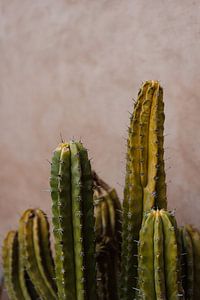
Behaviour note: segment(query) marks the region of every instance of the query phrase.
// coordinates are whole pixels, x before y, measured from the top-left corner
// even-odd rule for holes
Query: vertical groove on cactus
[[[96,300],[95,258],[94,256],[95,246],[93,206],[92,177],[90,163],[87,156],[87,152],[83,147],[81,143],[72,142],[68,143],[61,143],[55,151],[52,159],[51,176],[50,182],[51,188],[52,204],[53,224],[54,228],[55,248],[56,282],[57,281],[59,299]]]
[[[50,249],[45,246],[49,244],[48,236],[49,237],[48,226],[46,223],[44,227],[44,222],[47,223],[47,221],[41,211],[37,210],[28,209],[22,217],[23,226],[24,242],[24,246],[26,265],[26,269],[33,283],[38,294],[41,295],[42,299],[53,300],[57,299],[56,292],[53,287],[54,283],[52,278],[47,267],[49,260],[51,256]],[[43,256],[44,250],[46,251],[45,256]]]
[[[20,284],[19,278],[18,273],[19,275],[19,260],[18,258],[19,256],[17,231],[10,231],[7,235],[4,241],[2,252],[3,261],[3,265],[5,282],[5,286],[7,290],[10,299],[13,300],[25,300]]]
[[[177,237],[177,229],[172,216],[169,217],[169,213],[164,210],[153,210],[148,213],[147,217],[144,221],[140,234],[140,240],[138,254],[139,299],[149,299],[153,300],[162,299],[172,300],[177,299],[184,299],[184,292],[181,284],[180,261],[179,249]]]
[[[165,178],[163,154],[164,154],[163,146],[164,114],[163,93],[162,89],[157,81],[147,81],[142,86],[138,94],[138,98],[130,122],[129,133],[127,143],[127,155],[126,174],[123,207],[123,221],[122,244],[122,272],[121,281],[122,285],[121,294],[121,299],[133,299],[136,290],[137,280],[137,242],[139,238],[139,233],[141,226],[144,212],[148,211],[153,208],[167,208]]]

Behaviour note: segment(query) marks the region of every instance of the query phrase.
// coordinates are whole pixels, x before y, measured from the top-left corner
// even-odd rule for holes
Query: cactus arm
[[[93,192],[93,181],[90,161],[89,161],[87,152],[80,141],[77,145],[79,152],[80,156],[82,176],[81,175],[82,183],[82,200],[83,220],[82,218],[83,226],[83,234],[84,238],[83,241],[85,254],[84,258],[85,264],[85,272],[86,280],[85,284],[87,292],[87,299],[90,300],[96,299],[97,295],[96,286],[95,281],[96,283],[96,273],[95,258],[94,260],[95,254],[95,229],[94,231],[95,223],[94,215]]]
[[[56,294],[52,288],[46,275],[46,273],[42,264],[43,259],[41,256],[40,246],[39,242],[39,238],[40,234],[37,222],[39,220],[35,216],[36,214],[34,210],[28,210],[24,215],[24,244],[25,250],[26,268],[29,276],[34,285],[37,292],[41,297],[43,299],[49,300],[53,300],[57,299]],[[40,238],[43,239],[43,236]]]
[[[50,180],[52,203],[52,212],[53,216],[52,220],[54,229],[53,229],[55,244],[55,261],[56,279],[58,290],[58,296],[60,300],[65,300],[76,299],[75,273],[74,258],[73,233],[72,219],[71,186],[70,184],[71,180],[71,176],[70,168],[71,162],[69,144],[60,144],[54,152],[52,160],[51,171],[51,176]]]
[[[20,218],[18,230],[19,250],[20,255],[19,256],[19,277],[20,285],[22,289],[23,295],[26,300],[31,300],[39,297],[36,291],[26,270],[26,265],[25,254],[24,235],[24,215],[27,214],[27,211],[25,211],[21,218]],[[32,210],[28,210],[31,212],[32,212]]]
[[[126,300],[132,299],[135,293],[136,284],[137,270],[135,266],[137,263],[137,259],[133,255],[133,253],[137,254],[137,244],[133,241],[139,239],[139,232],[142,220],[143,210],[143,200],[142,202],[143,192],[142,187],[140,181],[140,158],[139,129],[141,124],[139,119],[141,111],[142,104],[144,100],[144,97],[147,87],[146,83],[140,90],[138,94],[138,98],[133,115],[130,120],[129,134],[127,141],[127,156],[125,186],[124,190],[123,211],[122,236],[122,252],[121,275],[121,299]]]
[[[163,225],[164,241],[164,251],[165,271],[165,275],[166,289],[167,299],[171,300],[178,299],[184,299],[183,290],[182,290],[180,274],[180,273],[179,251],[177,242],[176,229],[173,225],[167,214],[164,210],[161,210],[160,212],[162,220]]]
[[[61,300],[69,300],[73,299],[80,300],[96,300],[95,263],[94,251],[95,247],[94,234],[94,223],[93,208],[92,175],[89,161],[87,155],[87,151],[83,148],[82,144],[73,141],[68,144],[64,143],[60,144],[54,153],[52,161],[51,176],[50,180],[52,200],[53,204],[52,207],[54,231],[56,256],[55,256],[56,274],[59,298]]]
[[[193,249],[192,240],[190,235],[188,232],[188,231],[185,226],[183,229],[182,227],[181,233],[183,248],[184,260],[185,272],[185,276],[183,281],[184,285],[184,289],[186,294],[186,298],[189,300],[193,300],[194,292],[194,260]]]
[[[147,81],[142,86],[139,92],[138,97],[131,120],[127,145],[127,157],[126,174],[123,207],[123,220],[122,243],[122,282],[123,290],[121,296],[124,299],[130,299],[134,294],[133,290],[136,286],[136,282],[133,278],[137,276],[137,273],[133,266],[138,263],[132,254],[137,254],[137,247],[133,240],[138,240],[140,230],[142,223],[143,214],[153,208],[167,208],[166,193],[166,189],[163,154],[164,153],[163,146],[164,114],[163,91],[160,85],[157,81]]]
[[[164,241],[162,224],[162,220],[159,211],[156,211],[156,217],[154,227],[154,263],[155,283],[156,299],[159,299],[166,300],[165,280],[164,269],[164,258],[163,260],[164,252],[163,241]]]
[[[44,214],[41,210],[38,209],[34,211],[35,215],[33,219],[33,238],[34,250],[37,263],[38,269],[45,284],[53,298],[55,299],[57,298],[56,293],[56,289],[55,282],[54,280],[55,276],[53,268],[53,262],[51,254],[49,239],[49,227],[47,219]]]
[[[36,257],[41,257],[42,261],[38,260],[38,265],[40,268],[40,272],[43,273],[44,271],[44,278],[47,277],[49,282],[48,284],[50,289],[52,289],[56,290],[55,277],[54,263],[51,250],[50,243],[50,238],[49,225],[48,220],[44,212],[39,209],[35,210],[34,226],[35,230],[34,233],[35,249],[36,247],[38,253],[42,252],[41,253],[41,254]],[[43,268],[41,265],[42,262]]]
[[[142,108],[141,119],[141,123],[144,124],[141,128],[141,141],[144,140],[147,145],[145,148],[145,144],[143,141],[143,148],[146,149],[146,154],[147,158],[143,155],[143,151],[141,151],[141,162],[145,161],[147,166],[147,170],[143,170],[144,178],[146,174],[147,180],[143,183],[145,183],[144,188],[143,211],[148,211],[153,208],[165,209],[167,207],[166,194],[166,189],[165,176],[164,165],[163,152],[164,154],[163,146],[164,114],[163,91],[158,82],[154,81],[149,83],[149,87],[146,93],[146,99],[144,103]]]
[[[143,299],[147,299],[156,300],[156,297],[154,281],[154,228],[155,218],[153,213],[150,213],[147,217],[140,232],[140,239],[138,253],[138,269],[139,285],[140,289],[139,294],[139,298]]]
[[[18,243],[17,232],[15,231],[10,231],[7,235],[4,241],[2,252],[3,261],[3,265],[5,282],[5,286],[7,290],[10,299],[13,300],[25,299],[24,297],[21,289],[18,275],[19,271],[18,250]]]
[[[193,270],[194,274],[194,289],[193,296],[195,300],[198,299],[200,299],[200,275],[199,277],[200,271],[200,233],[194,228],[190,225],[186,225],[186,228],[191,238],[193,250],[194,268]]]
[[[81,173],[80,154],[78,150],[77,145],[73,142],[70,143],[71,157],[71,181],[72,193],[71,191],[72,198],[72,202],[73,224],[74,248],[75,268],[76,275],[76,279],[77,299],[84,300],[84,294],[86,293],[84,285],[85,278],[84,269],[85,268],[84,261],[85,251],[84,251],[82,231],[83,224],[82,222],[83,212],[81,206],[82,199],[81,188],[82,183],[81,178]]]

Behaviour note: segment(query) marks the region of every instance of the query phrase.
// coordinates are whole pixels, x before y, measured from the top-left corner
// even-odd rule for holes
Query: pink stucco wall
[[[112,185],[116,187],[121,197],[125,166],[125,139],[129,115],[128,111],[132,111],[132,98],[136,96],[141,82],[147,79],[159,79],[163,85],[166,108],[165,139],[169,207],[177,209],[177,217],[180,223],[191,222],[200,228],[200,151],[200,26],[200,8],[199,1],[179,0],[175,1],[143,0],[116,1],[42,0],[1,0],[0,35],[0,173],[1,192],[0,209],[1,241],[7,231],[16,227],[19,216],[23,210],[29,207],[40,207],[49,213],[51,203],[49,193],[44,191],[48,188],[49,166],[46,160],[51,158],[52,151],[60,140],[60,132],[65,139],[81,137],[90,152],[95,169]]]

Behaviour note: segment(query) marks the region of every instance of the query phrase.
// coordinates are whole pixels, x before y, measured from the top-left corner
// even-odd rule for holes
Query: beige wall
[[[111,185],[116,186],[121,197],[125,165],[125,139],[129,116],[128,111],[133,111],[131,98],[135,97],[142,81],[148,79],[159,79],[163,85],[166,107],[165,139],[169,206],[176,209],[179,222],[192,222],[199,227],[200,203],[200,187],[199,183],[200,165],[200,123],[199,119],[200,105],[200,1],[175,0],[155,1],[133,0],[128,1],[116,0],[81,1],[57,0],[1,0],[0,35],[0,130],[1,134],[0,151],[0,159],[1,205],[0,210],[1,240],[7,230],[17,227],[17,220],[22,211],[28,207],[40,207],[50,212],[50,195],[42,190],[48,189],[49,166],[46,160],[51,158],[52,151],[60,139],[60,131],[65,139],[77,138],[81,137],[90,152],[95,168]]]

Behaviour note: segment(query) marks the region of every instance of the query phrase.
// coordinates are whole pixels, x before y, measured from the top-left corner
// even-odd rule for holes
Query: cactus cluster
[[[47,217],[40,209],[27,209],[20,218],[18,231],[10,231],[5,238],[2,251],[5,287],[11,300],[34,300],[38,299],[53,300],[200,300],[200,232],[190,225],[178,228],[174,214],[167,210],[167,203],[164,158],[164,113],[163,90],[158,81],[147,81],[141,86],[130,122],[127,143],[126,172],[123,203],[122,207],[115,190],[97,176],[95,172],[91,170],[91,166],[87,151],[80,142],[73,141],[60,143],[52,155],[50,182],[52,205],[52,217],[54,244],[54,256],[51,251],[50,238],[50,228]]]

